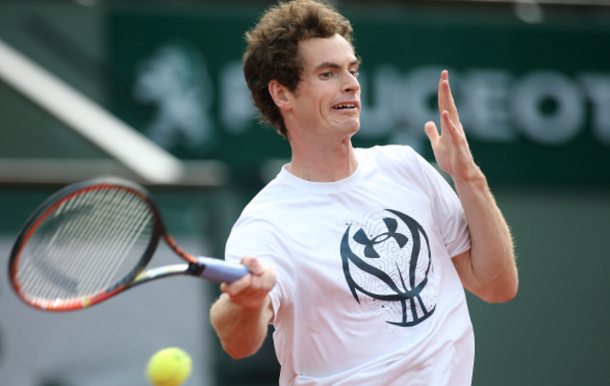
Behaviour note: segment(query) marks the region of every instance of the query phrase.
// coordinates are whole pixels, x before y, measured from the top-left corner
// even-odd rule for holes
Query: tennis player
[[[291,162],[248,204],[234,226],[226,246],[226,260],[245,264],[253,273],[233,283],[220,285],[223,294],[211,308],[211,321],[226,351],[235,359],[255,354],[265,339],[269,322],[275,327],[274,342],[281,369],[279,385],[471,385],[474,360],[474,335],[463,288],[488,302],[505,302],[517,295],[518,279],[510,231],[489,189],[484,174],[474,162],[450,90],[447,71],[439,73],[438,100],[441,118],[441,132],[431,121],[424,126],[439,166],[452,177],[455,190],[424,159],[407,146],[380,146],[367,149],[352,147],[351,138],[360,128],[361,90],[357,79],[359,60],[353,48],[351,23],[329,5],[311,0],[295,0],[272,7],[246,36],[249,44],[243,58],[245,78],[263,118],[287,138],[292,150]]]

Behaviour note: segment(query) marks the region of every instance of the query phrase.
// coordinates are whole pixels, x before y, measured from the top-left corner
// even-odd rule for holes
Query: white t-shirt
[[[384,146],[367,149],[355,149],[358,165],[356,172],[345,180],[328,183],[309,182],[295,177],[284,168],[246,207],[233,229],[227,243],[226,256],[227,261],[239,262],[244,255],[252,255],[275,268],[277,280],[270,294],[274,312],[274,344],[281,367],[280,385],[426,385],[470,385],[474,361],[474,338],[463,287],[450,258],[470,249],[470,240],[466,221],[457,195],[434,168],[408,146]]]

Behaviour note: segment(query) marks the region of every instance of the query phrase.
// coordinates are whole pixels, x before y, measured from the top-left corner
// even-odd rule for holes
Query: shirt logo
[[[429,317],[435,310],[437,290],[428,283],[433,271],[429,240],[424,228],[414,219],[407,215],[398,211],[387,209],[374,215],[360,226],[349,225],[342,238],[340,249],[345,277],[351,292],[357,302],[361,303],[359,293],[366,296],[372,301],[379,301],[380,307],[373,307],[380,312],[387,313],[398,320],[386,321],[390,324],[405,327],[417,325]]]

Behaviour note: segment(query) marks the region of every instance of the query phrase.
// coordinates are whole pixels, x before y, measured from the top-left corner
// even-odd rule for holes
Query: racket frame
[[[25,303],[37,308],[50,311],[68,311],[87,307],[103,301],[129,287],[150,261],[156,250],[160,238],[164,236],[169,245],[181,256],[190,262],[198,260],[194,257],[186,253],[179,248],[170,236],[166,235],[165,228],[159,210],[150,197],[149,193],[142,187],[130,181],[113,177],[103,177],[79,182],[67,186],[50,196],[31,215],[21,230],[12,249],[9,261],[9,280],[14,290]],[[92,294],[71,298],[51,300],[34,297],[24,293],[17,277],[18,266],[23,249],[39,225],[59,206],[64,202],[75,196],[84,192],[105,189],[109,188],[126,190],[142,199],[149,207],[153,215],[153,227],[149,243],[141,257],[132,270],[120,280],[107,288]]]

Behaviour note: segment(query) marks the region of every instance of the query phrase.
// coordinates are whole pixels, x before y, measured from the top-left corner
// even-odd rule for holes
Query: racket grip
[[[199,265],[204,267],[199,276],[204,279],[220,283],[224,282],[231,283],[242,278],[251,272],[244,265],[226,262],[223,260],[205,257],[198,257]]]

